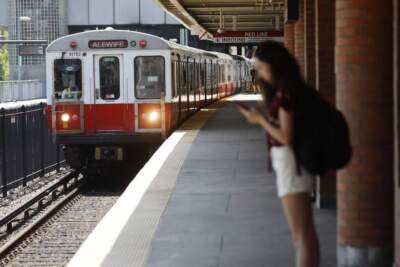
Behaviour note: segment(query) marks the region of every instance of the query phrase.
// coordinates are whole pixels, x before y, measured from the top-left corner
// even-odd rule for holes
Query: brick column
[[[393,252],[393,175],[393,40],[393,6],[392,1],[383,3],[375,0],[336,0],[336,7],[336,95],[337,105],[344,113],[349,123],[354,153],[352,161],[346,169],[338,172],[338,266],[344,267],[357,266],[372,266],[387,267],[392,266]]]
[[[297,22],[295,23],[294,28],[294,54],[303,73],[304,75],[305,65],[305,61],[304,40],[305,35],[304,30],[304,1],[306,0],[299,0],[299,18]]]
[[[305,51],[305,67],[304,71],[305,77],[307,81],[311,86],[315,88],[316,84],[316,44],[315,35],[316,37],[315,29],[316,31],[315,24],[315,13],[316,5],[315,0],[304,0],[304,21],[305,37],[304,41]]]
[[[394,173],[395,199],[395,223],[396,227],[395,240],[395,267],[400,267],[400,64],[400,0],[394,0],[394,44],[394,111],[394,124],[395,128],[394,145],[395,149],[394,168]]]
[[[287,49],[293,54],[294,54],[294,24],[292,23],[285,23],[284,28],[284,44]]]
[[[334,57],[335,53],[334,49],[335,43],[335,1],[315,0],[315,6],[316,10],[315,17],[316,24],[315,22],[316,66],[316,87],[323,98],[334,105],[335,105],[335,61]],[[336,173],[333,172],[323,177],[319,177],[317,181],[316,198],[316,203],[319,208],[336,208]]]

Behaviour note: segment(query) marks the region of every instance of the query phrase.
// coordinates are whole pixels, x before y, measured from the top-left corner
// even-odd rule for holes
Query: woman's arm
[[[250,123],[257,123],[263,128],[275,139],[284,145],[288,145],[291,144],[293,136],[293,121],[292,114],[284,109],[283,108],[279,108],[278,112],[280,127],[276,127],[266,120],[264,116],[261,115],[258,111],[254,110],[246,110],[239,107],[239,109],[241,112],[247,119]]]

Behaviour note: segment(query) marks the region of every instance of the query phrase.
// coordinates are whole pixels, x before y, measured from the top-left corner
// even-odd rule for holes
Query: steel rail
[[[56,190],[63,185],[63,190],[65,193],[67,189],[68,191],[67,185],[69,181],[74,178],[77,178],[79,174],[75,171],[71,171],[64,176],[57,182],[45,190],[29,200],[25,203],[8,214],[0,219],[0,228],[7,226],[7,232],[9,233],[13,231],[12,223],[16,221],[20,221],[19,216],[23,215],[24,220],[30,219],[30,212],[33,208],[32,207],[36,204],[38,204],[37,210],[40,210],[47,205],[43,205],[43,202],[51,193],[53,200],[58,196],[57,193],[62,194]]]
[[[0,248],[0,260],[4,259],[10,254],[16,254],[12,251],[18,250],[18,246],[23,243],[24,240],[28,239],[31,235],[35,233],[36,230],[47,222],[54,215],[75,197],[80,191],[81,187],[84,183],[81,183],[64,197],[65,198],[60,199],[57,203],[38,218],[31,224],[20,232]]]

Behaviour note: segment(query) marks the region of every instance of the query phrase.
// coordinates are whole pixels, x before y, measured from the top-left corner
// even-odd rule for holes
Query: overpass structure
[[[160,5],[179,20],[183,24],[190,29],[192,33],[200,36],[200,38],[211,39],[216,42],[235,42],[239,43],[248,42],[255,42],[269,38],[273,38],[280,37],[283,28],[284,0],[258,1],[246,1],[236,0],[230,1],[226,0],[210,1],[206,0],[202,1],[186,0],[181,1],[173,0],[156,0]]]

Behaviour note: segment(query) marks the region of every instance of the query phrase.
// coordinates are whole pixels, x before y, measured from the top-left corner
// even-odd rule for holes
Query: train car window
[[[100,90],[100,95],[103,100],[114,100],[120,98],[120,65],[118,57],[110,56],[101,57],[99,61],[99,68]]]
[[[141,99],[161,99],[161,92],[165,92],[165,62],[163,56],[137,56],[134,61],[135,67],[135,94],[136,98]]]
[[[222,82],[225,83],[226,81],[226,77],[225,72],[226,66],[227,65],[223,64],[222,69]]]
[[[194,77],[195,81],[195,88],[196,92],[199,86],[199,76],[198,78],[199,74],[199,66],[197,62],[195,62],[195,79]]]
[[[176,66],[176,61],[172,61],[171,66],[171,76],[172,82],[171,80],[172,86],[172,97],[175,97],[177,94],[177,84],[176,73],[177,75]]]
[[[206,64],[200,63],[200,83],[201,85],[199,86],[203,87],[204,85],[204,69],[205,65]]]
[[[80,59],[55,59],[54,62],[54,94],[56,99],[69,100],[79,100],[82,96],[82,64]]]
[[[186,62],[181,62],[182,71],[181,72],[181,91],[182,95],[187,93],[187,66]]]
[[[193,90],[194,92],[194,67],[193,62],[190,62],[189,65],[189,83],[191,93]]]
[[[202,87],[202,82],[201,77],[202,79],[201,68],[201,63],[197,63],[198,65],[198,86],[199,88]]]
[[[191,79],[190,75],[191,67],[190,68],[191,63],[189,62],[188,61],[186,65],[187,67],[186,76],[187,88],[187,92],[190,92],[191,90],[191,83],[190,79]]]

